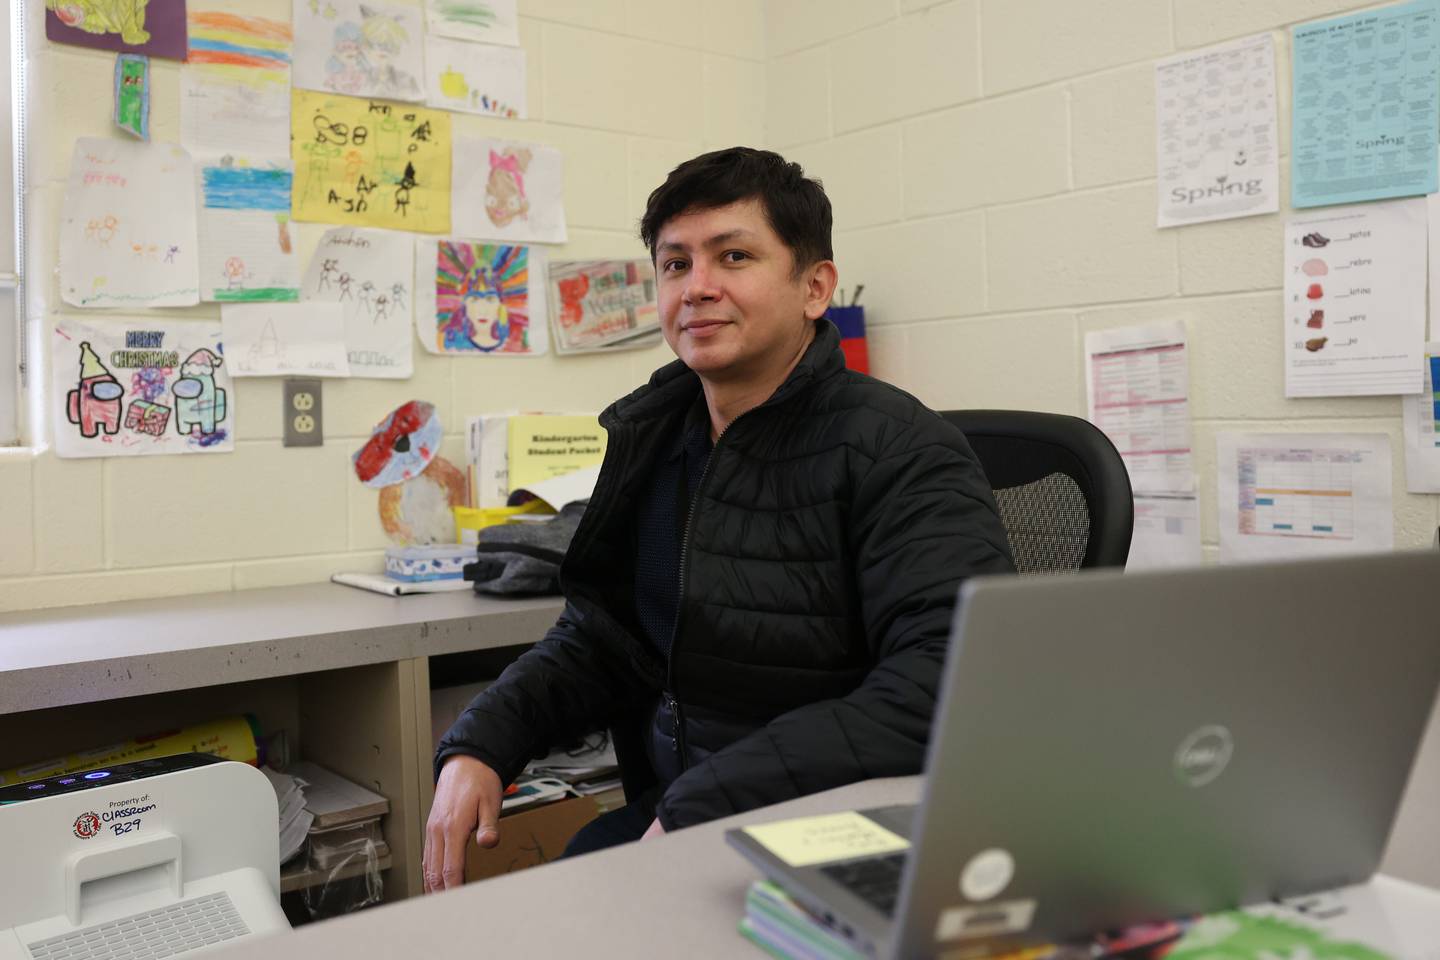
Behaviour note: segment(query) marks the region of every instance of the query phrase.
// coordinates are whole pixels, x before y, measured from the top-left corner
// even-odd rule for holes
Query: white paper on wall
[[[1138,492],[1134,494],[1134,521],[1132,539],[1126,565],[1127,570],[1151,569],[1199,565],[1202,561],[1202,551],[1198,499],[1197,494],[1192,492]]]
[[[1402,414],[1405,445],[1407,488],[1411,493],[1440,493],[1440,342],[1427,343],[1423,365],[1423,391],[1419,394],[1402,398]]]
[[[234,396],[221,343],[221,325],[214,321],[153,318],[103,318],[83,319],[58,318],[50,340],[52,406],[56,452],[59,457],[83,457],[225,452],[233,450]]]
[[[289,71],[219,71],[215,68],[181,65],[181,142],[195,156],[228,156],[251,159],[288,158],[290,154],[290,98]]]
[[[1274,44],[1270,34],[1266,33],[1201,50],[1188,52],[1156,62],[1155,77],[1159,226],[1165,227],[1274,212],[1279,208],[1278,148]]]
[[[342,309],[339,304],[319,303],[222,304],[222,321],[227,354],[235,377],[289,376],[346,377],[350,374],[345,348]]]
[[[474,138],[456,138],[453,145],[452,174],[452,231],[456,236],[477,239],[523,242],[563,243],[568,239],[563,201],[563,159],[560,150],[543,145]]]
[[[59,259],[62,298],[71,305],[95,308],[124,308],[193,305],[199,301],[197,229],[193,165],[187,151],[175,144],[125,142],[117,139],[80,138],[76,141],[62,208]]]
[[[1329,434],[1307,433],[1249,434],[1224,432],[1217,436],[1218,488],[1221,561],[1231,561],[1315,557],[1393,550],[1392,474],[1389,436],[1384,434]]]
[[[292,174],[288,161],[250,165],[235,164],[228,158],[223,162],[202,164],[199,169],[200,201],[199,226],[201,297],[208,301],[231,302],[293,301],[299,298],[299,262],[294,250],[294,227],[290,218]]]
[[[518,16],[516,0],[426,0],[427,26],[431,35],[502,45],[519,46]]]
[[[1421,390],[1421,360],[1425,338],[1427,217],[1425,198],[1409,198],[1301,214],[1287,224],[1285,233],[1284,346],[1287,397],[1415,394]]]
[[[1085,338],[1088,418],[1107,435],[1123,457],[1134,489],[1150,491],[1186,491],[1194,489],[1188,390],[1188,352],[1185,327],[1181,320],[1155,324],[1088,332]]]
[[[526,55],[524,49],[488,44],[476,44],[432,35],[426,39],[426,100],[430,105],[445,109],[511,119],[527,118]]]
[[[416,330],[427,351],[441,355],[522,357],[540,355],[548,351],[548,331],[545,295],[545,251],[543,247],[456,239],[417,238],[415,242]]]
[[[334,92],[351,96],[416,101],[424,97],[423,37],[423,12],[417,7],[393,5],[374,0],[293,0],[294,47],[293,85],[305,89]]]
[[[328,229],[315,250],[302,285],[302,301],[337,303],[343,310],[344,338],[352,377],[408,379],[413,369],[413,237],[403,233],[352,228]]]

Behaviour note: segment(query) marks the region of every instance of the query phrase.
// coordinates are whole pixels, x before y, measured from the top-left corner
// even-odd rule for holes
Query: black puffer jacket
[[[479,757],[510,783],[530,757],[601,726],[613,727],[629,794],[654,780],[638,744],[660,691],[680,704],[678,749],[703,756],[668,787],[657,809],[663,827],[674,829],[871,777],[914,774],[922,768],[958,585],[969,575],[1014,569],[987,480],[963,436],[935,413],[894,387],[845,369],[837,330],[820,320],[814,342],[790,376],[768,401],[736,419],[716,444],[695,497],[682,554],[680,605],[669,665],[643,640],[633,604],[637,501],[647,493],[653,464],[672,440],[699,388],[698,377],[677,360],[601,415],[610,438],[600,480],[561,570],[567,607],[555,626],[470,705],[443,739],[434,769],[456,753]]]

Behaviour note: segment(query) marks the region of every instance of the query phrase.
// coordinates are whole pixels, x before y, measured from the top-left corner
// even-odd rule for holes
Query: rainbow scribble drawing
[[[192,11],[189,16],[189,48],[187,63],[218,67],[241,67],[249,77],[256,70],[279,72],[287,71],[291,62],[292,29],[289,23],[258,17],[246,17],[228,13]]]
[[[528,354],[536,352],[531,340],[531,307],[529,278],[530,250],[527,246],[489,244],[447,240],[438,242],[435,280],[436,286],[435,333],[438,352],[453,354]]]

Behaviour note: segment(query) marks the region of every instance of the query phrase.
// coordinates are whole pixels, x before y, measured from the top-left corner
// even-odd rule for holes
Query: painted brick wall
[[[1285,400],[1282,369],[1281,236],[1288,205],[1278,214],[1161,231],[1156,228],[1153,61],[1165,55],[1267,30],[1275,33],[1283,168],[1289,165],[1289,25],[1364,7],[1327,0],[776,0],[765,5],[769,45],[767,143],[823,179],[836,209],[836,253],[844,289],[864,283],[873,370],[937,408],[1010,407],[1085,415],[1082,339],[1087,331],[1175,318],[1186,320],[1191,338],[1192,407],[1206,555],[1218,552],[1215,492],[1215,434],[1221,430],[1383,431],[1393,438],[1396,544],[1411,547],[1435,540],[1440,498],[1405,493],[1398,398]]]
[[[1403,547],[1434,541],[1440,498],[1405,493],[1400,408],[1398,398],[1285,400],[1281,338],[1281,227],[1289,212],[1162,231],[1156,227],[1153,59],[1269,29],[1276,37],[1283,190],[1288,192],[1290,24],[1360,9],[1356,4],[1321,0],[772,0],[766,7],[769,48],[767,142],[823,179],[836,209],[836,250],[843,288],[864,282],[873,371],[937,408],[1008,407],[1085,415],[1082,337],[1091,330],[1170,319],[1186,320],[1191,342],[1191,404],[1207,557],[1216,558],[1215,434],[1222,430],[1387,432],[1394,457],[1395,542]],[[1385,863],[1387,872],[1440,885],[1440,828],[1434,815],[1440,792],[1440,717],[1435,713]]]
[[[281,384],[273,379],[235,381],[238,414],[236,451],[228,456],[77,460],[6,452],[0,455],[0,611],[320,580],[339,569],[376,568],[386,540],[376,515],[376,493],[354,481],[348,458],[388,410],[413,397],[436,402],[446,427],[445,456],[463,463],[462,425],[466,414],[511,408],[594,409],[635,387],[671,356],[665,347],[611,357],[492,361],[433,357],[415,345],[415,375],[410,381],[337,380],[324,384],[325,445],[314,449],[281,447]],[[764,18],[760,0],[717,5],[690,0],[521,0],[521,38],[529,59],[530,121],[514,122],[456,114],[455,131],[551,143],[564,151],[570,243],[553,251],[555,257],[644,255],[634,230],[646,197],[674,164],[707,148],[762,140],[765,105]],[[43,38],[42,2],[30,5],[30,315],[45,324],[67,309],[58,296],[56,227],[73,143],[78,136],[117,136],[110,124],[112,56],[48,43]],[[178,64],[153,62],[152,138],[179,140]],[[290,0],[231,0],[234,10],[288,20]],[[325,226],[300,224],[299,249],[307,259]],[[207,305],[164,314],[217,318],[218,307]],[[46,377],[49,363],[42,355],[35,366]]]

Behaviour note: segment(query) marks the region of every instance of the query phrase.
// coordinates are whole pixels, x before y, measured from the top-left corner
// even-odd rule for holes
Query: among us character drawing
[[[67,392],[67,418],[70,423],[79,425],[81,435],[86,438],[95,438],[102,429],[111,436],[120,431],[123,388],[113,375],[101,362],[88,341],[80,343],[80,376],[78,388]]]
[[[513,149],[506,148],[500,154],[493,150],[489,152],[490,173],[487,181],[485,199],[487,215],[495,226],[504,227],[517,219],[524,219],[529,213],[529,202],[525,190],[524,175],[530,164],[532,157],[531,151],[523,148]]]
[[[205,347],[192,352],[180,366],[181,376],[171,389],[175,396],[175,423],[177,430],[182,436],[205,437],[216,434],[227,415],[226,390],[216,387],[214,371],[224,363],[222,358]]]

